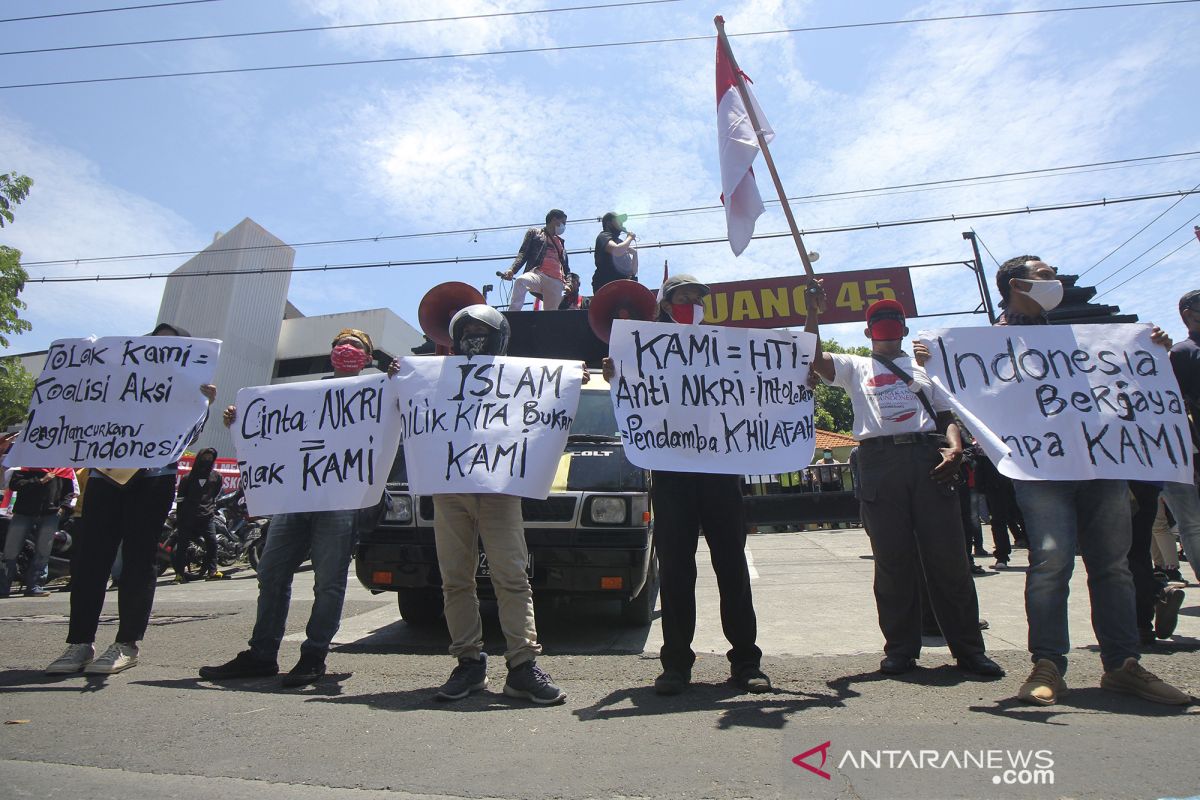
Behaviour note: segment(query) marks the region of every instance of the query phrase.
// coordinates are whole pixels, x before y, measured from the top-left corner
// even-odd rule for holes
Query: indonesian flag
[[[756,220],[764,211],[764,205],[756,185],[752,165],[760,150],[754,128],[738,90],[732,66],[718,40],[716,58],[717,131],[722,185],[722,199],[725,209],[729,242],[735,257],[743,253],[753,234]],[[764,141],[769,142],[774,138],[774,133],[748,86],[746,92],[762,130]],[[749,77],[741,75],[748,84]]]

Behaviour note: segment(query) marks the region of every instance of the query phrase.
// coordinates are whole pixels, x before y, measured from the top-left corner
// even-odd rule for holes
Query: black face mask
[[[460,355],[471,356],[486,354],[490,337],[486,333],[461,337],[456,348]]]

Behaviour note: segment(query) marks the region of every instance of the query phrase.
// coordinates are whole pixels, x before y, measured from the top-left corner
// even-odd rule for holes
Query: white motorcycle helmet
[[[470,356],[479,355],[498,356],[506,354],[511,332],[507,319],[497,310],[485,304],[478,304],[464,307],[452,317],[449,328],[451,340],[451,350],[453,354]],[[489,333],[482,337],[466,337],[464,330],[468,321],[475,321],[489,328]]]

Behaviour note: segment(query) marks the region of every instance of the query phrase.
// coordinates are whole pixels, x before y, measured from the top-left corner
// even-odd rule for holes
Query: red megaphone
[[[418,310],[418,321],[424,333],[436,343],[445,347],[450,347],[451,343],[449,328],[451,320],[458,311],[470,305],[485,303],[485,297],[474,287],[461,282],[445,282],[434,287],[422,298]]]
[[[591,329],[599,339],[607,343],[610,338],[612,324],[614,319],[630,319],[644,321],[654,320],[657,315],[658,304],[654,292],[634,280],[617,280],[606,284],[598,290],[592,299],[588,311],[588,318]]]

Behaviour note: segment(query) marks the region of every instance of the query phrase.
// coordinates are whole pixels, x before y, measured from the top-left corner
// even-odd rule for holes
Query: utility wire
[[[1136,262],[1195,220],[1200,217],[1200,213],[1194,216],[1165,236],[1153,245],[1131,260],[1096,283],[1097,287],[1105,282],[1109,281],[1122,271]],[[1189,194],[1196,191],[1194,188]]]
[[[1098,261],[1087,269],[1080,273],[1080,277],[1086,274],[1113,255],[1128,244],[1152,225],[1181,203],[1187,196],[1182,196],[1144,226]],[[1200,184],[1197,184],[1193,189],[1200,189]]]
[[[886,191],[920,189],[942,185],[962,185],[997,178],[1009,178],[1021,176],[1054,177],[1049,174],[1098,167],[1127,168],[1131,165],[1146,166],[1145,162],[1199,155],[1200,151],[1187,152],[1121,159],[1087,164],[1062,166],[963,178],[948,179],[866,189],[797,196],[788,199],[792,203],[814,202]],[[261,245],[231,248],[223,248],[221,252],[256,251],[285,247],[296,248],[438,237],[520,230],[537,226],[528,224],[509,224],[507,225],[424,232],[310,241],[278,245]],[[199,254],[203,249],[93,257],[53,259],[23,262],[25,267],[91,263],[185,256]],[[706,206],[631,214],[628,219],[645,219],[723,210],[723,205]],[[598,214],[569,221],[568,224],[593,223],[600,218]],[[780,204],[778,199],[765,201],[765,205]]]
[[[999,268],[1000,263],[986,244],[976,231],[972,228],[972,232],[975,236],[976,241],[983,246],[984,250]]]
[[[611,42],[606,42],[441,54],[248,67],[185,71],[0,85],[0,90],[107,83],[159,79],[349,66],[432,61],[465,58],[572,51],[715,40],[716,35],[700,35]],[[1200,0],[1148,0],[1137,2],[942,16],[759,31],[727,34],[729,38],[787,34],[910,24],[1071,12],[1191,4]]]
[[[365,23],[318,26],[167,38],[30,49],[0,52],[0,56],[20,55],[161,44],[290,34],[372,28],[442,22],[477,20],[572,11],[606,9],[680,2],[680,0],[630,0],[625,2],[515,11],[498,12],[447,17],[438,17]]]
[[[512,254],[421,259],[413,260],[327,265],[294,268],[262,268],[255,270],[216,270],[178,273],[99,275],[88,277],[45,277],[28,279],[26,283],[51,283],[121,281],[175,277],[199,277],[234,274],[240,275],[317,272],[414,266],[427,266],[512,261]],[[865,223],[834,227],[811,229],[800,231],[805,235],[849,232],[985,218],[1113,205],[1200,193],[1200,190],[1178,190],[1153,194],[1067,203],[1045,206],[1028,206],[1020,208],[946,215],[935,217]],[[728,242],[727,236],[642,244],[639,249],[643,251],[659,248],[708,245]],[[791,237],[790,231],[753,235],[754,241]],[[567,250],[569,254],[589,253],[588,249]],[[213,256],[224,251],[212,251]]]
[[[167,2],[120,7],[56,13],[32,16],[0,19],[0,23],[14,22],[87,15],[136,10],[151,9],[213,2],[217,2],[221,0],[177,0],[173,2]]]
[[[1181,245],[1133,275],[1102,293],[1095,298],[1098,299],[1124,285],[1173,255],[1181,250],[1190,244],[1193,237],[1189,236],[1188,240],[1184,241]]]

